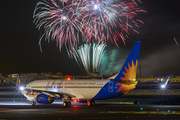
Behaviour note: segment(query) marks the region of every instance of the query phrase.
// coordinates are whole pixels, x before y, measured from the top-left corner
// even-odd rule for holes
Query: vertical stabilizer
[[[139,60],[139,55],[140,51],[141,41],[136,41],[132,49],[131,50],[131,51],[124,64],[121,70],[117,76],[116,76],[114,80],[118,80],[122,81],[129,80],[135,81],[136,77],[137,68]]]

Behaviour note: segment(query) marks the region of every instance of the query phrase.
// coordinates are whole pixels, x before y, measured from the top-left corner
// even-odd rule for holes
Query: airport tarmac
[[[62,107],[62,100],[57,100],[51,105],[37,104],[35,107],[31,106],[31,102],[27,101],[25,97],[15,90],[15,87],[0,87],[0,120],[29,120],[34,119],[32,120],[37,120],[41,119],[46,120],[52,119],[53,120],[87,120],[85,119],[93,120],[97,119],[104,120],[102,119],[108,120],[131,119],[135,120],[144,119],[173,119],[177,119],[179,120],[180,116],[180,95],[174,94],[170,91],[180,91],[179,84],[169,84],[168,88],[164,91],[162,91],[158,88],[159,84],[146,84],[138,86],[135,90],[131,91],[135,93],[138,92],[145,91],[145,90],[157,93],[153,95],[141,95],[143,94],[135,95],[125,95],[114,98],[107,100],[97,100],[95,106],[89,106],[91,107],[86,106],[86,103],[72,103],[72,107]],[[138,101],[138,105],[133,105],[133,101]],[[162,92],[168,93],[163,95]]]
[[[140,119],[144,120],[145,119],[158,119],[158,120],[162,119],[167,120],[171,119],[176,120],[174,119],[179,120],[180,116],[180,106],[168,105],[98,105],[90,107],[84,105],[78,106],[74,106],[65,108],[61,105],[44,105],[40,106],[34,106],[36,107],[28,106],[21,106],[1,107],[0,110],[0,119],[3,120],[41,120],[39,119],[46,120],[50,120],[48,119],[55,120],[87,120],[85,119],[92,120],[110,120],[129,119],[138,120]]]

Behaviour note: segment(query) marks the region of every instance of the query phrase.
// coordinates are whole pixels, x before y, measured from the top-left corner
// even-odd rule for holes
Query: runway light
[[[161,88],[165,88],[165,85],[161,85]]]
[[[143,108],[139,108],[142,110],[143,110]]]
[[[21,86],[20,89],[21,91],[24,90],[24,87]]]

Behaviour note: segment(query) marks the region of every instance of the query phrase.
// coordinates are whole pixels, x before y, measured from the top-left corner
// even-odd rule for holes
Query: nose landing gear
[[[36,101],[32,101],[31,105],[32,103],[32,106],[34,106],[36,105]]]

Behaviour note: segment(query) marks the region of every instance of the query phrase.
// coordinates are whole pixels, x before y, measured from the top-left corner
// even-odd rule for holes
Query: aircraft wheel
[[[32,105],[36,105],[36,102],[34,101],[32,101]]]
[[[64,103],[63,101],[63,106],[66,107],[68,106],[66,105],[68,105],[66,101]]]
[[[94,100],[91,100],[87,102],[87,105],[90,106],[94,106],[95,104]]]
[[[71,101],[67,102],[67,106],[70,107],[71,107],[71,102],[69,102]]]
[[[95,102],[93,101],[91,101],[91,106],[94,106],[95,104]]]

